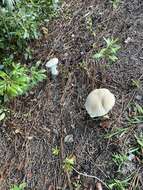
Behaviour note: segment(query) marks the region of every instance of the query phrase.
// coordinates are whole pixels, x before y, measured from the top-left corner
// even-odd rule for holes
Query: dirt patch
[[[60,75],[54,80],[52,80],[49,73],[45,82],[26,96],[15,100],[11,103],[10,107],[13,111],[9,120],[0,127],[0,160],[1,176],[0,189],[4,190],[8,190],[12,183],[19,183],[23,180],[27,182],[29,190],[47,190],[49,185],[53,184],[53,189],[68,186],[67,177],[63,171],[62,166],[62,159],[69,155],[73,155],[77,158],[75,167],[78,171],[97,177],[105,182],[117,176],[117,168],[112,161],[112,155],[127,147],[124,143],[133,137],[133,130],[129,131],[128,135],[124,138],[107,139],[105,136],[115,129],[128,126],[127,117],[129,104],[134,101],[137,96],[143,96],[143,48],[143,5],[142,0],[125,0],[121,2],[118,9],[113,10],[112,5],[107,1],[90,0],[86,1],[70,1],[66,0],[63,4],[59,17],[51,22],[48,27],[49,31],[48,37],[42,39],[34,45],[35,51],[34,58],[46,62],[51,56],[57,56],[60,61]],[[104,123],[90,118],[85,111],[84,104],[86,98],[91,89],[105,87],[110,89],[116,96],[116,104],[110,115],[110,121]],[[118,37],[122,47],[118,57],[120,58],[116,63],[105,69],[101,69],[102,64],[97,63],[92,59],[92,55],[101,47],[104,45],[103,37],[113,37]],[[95,185],[96,180],[90,180],[86,177],[81,177],[81,189],[90,189],[91,184]],[[61,148],[61,153],[60,157],[55,157],[52,153],[52,148],[57,147]],[[64,143],[64,137],[73,134],[73,142],[69,143]],[[132,84],[132,80],[140,80],[140,88],[134,88]],[[135,164],[134,170],[141,174],[142,170],[140,164]],[[92,19],[92,30],[88,26],[88,19]],[[78,172],[74,172],[72,178],[76,177]],[[137,127],[135,129],[142,131],[143,129]],[[141,182],[138,188],[142,189]],[[142,98],[138,102],[142,104]]]

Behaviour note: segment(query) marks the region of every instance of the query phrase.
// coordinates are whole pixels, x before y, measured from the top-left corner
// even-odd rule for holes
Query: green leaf
[[[18,94],[16,87],[13,85],[12,86],[8,86],[7,89],[7,95],[13,97],[17,96]]]
[[[107,44],[107,46],[110,46],[111,42],[110,38],[107,38],[107,40],[104,36],[103,38]]]
[[[95,59],[99,59],[103,57],[104,56],[100,53],[95,53],[97,54],[93,55],[94,60]]]
[[[22,190],[28,185],[24,182],[23,183],[19,185],[19,188]]]
[[[137,140],[138,144],[143,148],[143,138],[142,140],[138,139]]]
[[[0,121],[2,121],[5,117],[6,116],[4,112],[1,114],[0,115]]]
[[[9,190],[20,190],[18,186],[16,185],[15,185]]]
[[[0,71],[0,77],[6,80],[10,77],[3,71]]]
[[[109,59],[114,62],[119,59],[114,55],[110,56],[109,55]]]

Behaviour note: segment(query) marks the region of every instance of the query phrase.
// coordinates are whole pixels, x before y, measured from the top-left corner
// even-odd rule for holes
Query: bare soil
[[[123,0],[117,9],[113,9],[111,3],[107,0],[64,0],[59,16],[51,21],[48,26],[43,26],[48,28],[48,34],[38,41],[31,44],[35,50],[32,62],[39,59],[43,61],[43,66],[50,57],[58,57],[60,61],[59,69],[60,73],[56,79],[52,79],[49,72],[47,70],[47,79],[35,89],[25,96],[15,100],[10,103],[11,115],[0,127],[0,190],[9,190],[10,186],[15,183],[19,184],[23,181],[26,181],[29,190],[38,190],[69,189],[69,182],[74,183],[78,177],[81,185],[80,190],[91,190],[95,189],[96,178],[80,176],[74,171],[68,180],[67,175],[63,170],[63,160],[70,155],[74,155],[76,159],[75,169],[82,173],[98,177],[101,180],[106,183],[111,179],[118,178],[117,166],[112,160],[112,154],[122,152],[132,145],[132,140],[135,132],[139,133],[143,132],[143,124],[129,126],[127,120],[130,108],[130,103],[136,102],[143,106],[143,0]],[[105,121],[101,120],[91,119],[86,112],[84,106],[85,100],[88,94],[92,89],[103,87],[110,89],[116,95],[116,104],[110,115],[110,120]],[[96,62],[92,59],[92,55],[104,46],[104,42],[103,37],[111,37],[118,38],[121,48],[118,56],[119,60],[115,63],[105,68],[102,62]],[[132,165],[131,172],[128,168],[122,175],[123,179],[133,172],[137,172],[140,177],[143,173],[141,163],[136,161]],[[124,128],[129,127],[128,133],[120,138],[104,138],[118,128]],[[51,149],[57,146],[60,150],[60,156],[54,156]],[[140,80],[140,88],[135,88],[132,83],[132,80]],[[64,142],[66,135],[73,135],[73,142]],[[143,181],[139,180],[138,190],[143,190]],[[90,29],[88,23],[89,18],[92,20],[92,32]],[[129,189],[137,190],[131,186]],[[104,185],[102,189],[107,189]]]

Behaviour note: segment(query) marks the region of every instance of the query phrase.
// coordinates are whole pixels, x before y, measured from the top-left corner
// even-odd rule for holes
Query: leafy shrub
[[[33,0],[32,3],[32,4],[36,11],[39,16],[39,18],[44,20],[45,19],[49,18],[49,16],[53,15],[55,12],[55,10],[59,2],[58,0]]]
[[[23,49],[26,49],[27,41],[31,40],[32,39],[37,39],[40,35],[39,28],[41,23],[45,21],[43,20],[49,18],[51,14],[54,14],[54,5],[58,4],[57,3],[56,0],[31,0],[33,1],[27,0],[20,0],[22,1],[14,0],[6,0],[4,1],[7,6],[8,3],[10,7],[15,5],[15,9],[11,10],[10,10],[6,8],[7,7],[3,8],[0,6],[0,50],[3,50],[3,54],[15,51],[19,50],[23,52]],[[16,4],[14,3],[17,2]]]
[[[117,54],[119,49],[120,49],[120,47],[117,42],[118,42],[118,39],[108,38],[106,39],[105,37],[104,39],[106,43],[106,47],[101,49],[99,52],[94,55],[93,54],[93,58],[97,60],[104,59],[105,59],[111,63],[112,63],[118,60]]]
[[[10,10],[14,9],[14,5],[20,0],[2,0],[2,2],[0,2],[0,6],[1,5],[5,6]]]
[[[0,97],[1,95],[4,99],[4,101],[6,101],[12,98],[23,94],[28,91],[28,90],[34,86],[39,82],[46,78],[46,75],[44,74],[45,70],[38,70],[38,68],[33,66],[30,70],[23,66],[12,61],[12,59],[5,59],[3,63],[4,67],[3,70],[0,71],[0,79],[1,77],[0,84]]]
[[[9,53],[9,51],[13,51],[17,50],[17,46],[21,51],[24,46],[25,46],[27,41],[31,39],[36,39],[39,37],[39,33],[38,30],[39,24],[37,20],[37,16],[35,12],[32,9],[30,4],[29,6],[25,7],[24,6],[18,9],[14,12],[9,11],[6,9],[1,10],[0,19],[0,48],[2,49],[6,49]]]
[[[13,187],[9,189],[12,190],[24,190],[27,185],[24,181],[23,184],[22,182],[19,186],[17,185],[13,185]]]
[[[53,12],[54,14],[54,5],[57,5],[57,0],[3,0],[0,4],[0,53],[1,51],[0,58],[0,64],[1,62],[0,69],[0,99],[2,103],[12,98],[23,94],[31,88],[41,81],[46,78],[45,70],[39,69],[39,65],[33,66],[30,68],[26,67],[19,63],[14,62],[11,58],[6,58],[10,55],[15,58],[15,55],[24,55],[26,59],[31,57],[31,50],[28,45],[29,41],[36,39],[40,36],[39,28],[44,19],[48,19]]]

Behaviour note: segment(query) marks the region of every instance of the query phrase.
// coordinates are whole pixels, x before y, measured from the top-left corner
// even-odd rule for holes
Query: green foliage
[[[4,109],[2,106],[0,109],[0,121],[4,120],[4,119],[6,116],[7,109]]]
[[[0,74],[1,79],[0,82],[0,95],[3,96],[4,96],[4,100],[6,100],[12,97],[19,96],[17,95],[22,95],[24,93],[28,90],[28,85],[30,81],[30,78],[27,73],[28,73],[28,70],[24,67],[19,64],[15,64],[12,60],[8,59],[7,60],[5,59],[4,63],[3,61],[4,66],[4,70],[2,71],[1,69]],[[10,61],[10,65],[9,63]]]
[[[111,3],[114,9],[117,9],[119,5],[121,0],[110,0]]]
[[[6,101],[12,98],[23,94],[39,82],[46,78],[46,75],[44,74],[45,70],[38,70],[38,68],[33,66],[31,69],[31,71],[25,67],[12,61],[12,59],[5,59],[3,63],[4,67],[4,69],[0,71],[0,79],[1,77],[0,84],[0,96],[2,96],[4,97],[4,101]],[[30,75],[31,73],[31,77]]]
[[[129,129],[130,128],[116,128],[115,130],[110,132],[106,135],[105,134],[105,138],[109,139],[115,137],[121,137],[125,134],[126,134]]]
[[[121,47],[117,44],[118,40],[119,39],[115,39],[115,41],[112,37],[111,40],[109,37],[108,39],[104,38],[104,39],[106,43],[106,47],[101,49],[99,52],[94,55],[93,54],[93,58],[97,60],[104,59],[110,62],[111,63],[112,63],[118,60],[117,55],[117,53],[120,48]]]
[[[131,105],[131,106],[133,110],[133,115],[129,117],[128,116],[128,120],[129,124],[138,124],[143,123],[143,106],[142,106],[138,104],[135,104]]]
[[[141,83],[140,80],[133,80],[132,78],[132,86],[139,89],[141,87]]]
[[[66,157],[64,161],[64,163],[63,167],[66,172],[72,172],[75,161],[75,158],[73,157]]]
[[[86,23],[86,27],[89,31],[95,38],[96,34],[93,28],[93,21],[91,16],[89,16],[88,18],[87,16]]]
[[[60,149],[56,147],[54,148],[52,148],[52,153],[54,156],[58,156],[60,152]]]
[[[119,190],[127,190],[128,184],[129,186],[129,182],[131,179],[131,177],[129,177],[124,180],[114,179],[109,182],[108,185],[111,190],[116,190],[114,189]]]
[[[81,188],[81,184],[79,180],[76,180],[76,181],[72,183],[74,187],[75,190],[80,190]]]
[[[2,0],[2,2],[0,4],[1,5],[5,6],[10,10],[14,9],[14,5],[20,0]]]
[[[140,158],[140,160],[143,164],[143,158],[142,160],[143,156],[142,154],[143,150],[143,135],[142,132],[139,136],[135,135],[136,143],[135,147],[133,148],[131,148],[133,149],[129,151],[131,152],[139,158]]]
[[[30,68],[22,65],[22,64],[16,62],[20,61],[12,61],[24,55],[25,59],[27,60],[32,58],[32,48],[27,44],[33,40],[38,39],[40,36],[39,27],[51,17],[51,15],[54,15],[56,9],[57,9],[59,2],[58,0],[2,0],[0,3],[0,53],[1,51],[0,58],[0,98],[0,102],[3,103],[8,100],[17,96],[22,95],[35,86],[39,82],[46,78],[45,71],[44,69],[39,69],[39,64]],[[5,111],[2,109],[0,109],[0,120],[3,120],[5,117]],[[8,58],[6,57],[12,57],[15,59]]]
[[[51,17],[52,14],[54,14],[54,7],[58,4],[56,1],[50,0],[23,0],[17,1],[16,5],[14,2],[16,1],[12,0],[5,0],[3,4],[8,4],[5,2],[9,2],[11,7],[15,8],[15,9],[11,11],[5,7],[5,8],[0,7],[0,50],[3,50],[3,54],[5,54],[9,55],[9,53],[13,53],[16,51],[23,52],[24,48],[26,50],[27,42],[32,39],[37,39],[40,35],[39,28],[41,24],[45,20],[46,20]]]
[[[20,6],[13,12],[11,12],[6,9],[3,11],[1,11],[0,18],[0,47],[1,49],[5,49],[9,52],[10,50],[11,52],[16,50],[16,47],[20,48],[21,52],[23,47],[26,47],[27,41],[28,40],[33,39],[37,39],[39,36],[40,35],[38,31],[39,26],[38,17],[37,19],[38,15],[33,10],[31,5],[27,6]]]
[[[10,110],[6,108],[6,107],[1,104],[0,107],[0,121],[3,121],[6,117],[8,113],[9,115]],[[0,102],[2,101],[1,99]]]
[[[30,70],[31,70],[31,82],[30,83],[31,87],[35,86],[37,83],[43,81],[45,78],[46,80],[46,75],[45,74],[46,70],[44,69],[39,69],[39,66],[40,62],[38,62],[37,61],[36,66],[32,66]]]
[[[114,162],[119,168],[119,170],[120,170],[123,164],[127,161],[128,161],[128,156],[125,154],[114,154],[112,158],[112,159]]]
[[[23,189],[27,186],[25,182],[21,183],[18,187],[18,185],[13,185],[13,187],[9,189],[12,190],[25,190]]]
[[[142,132],[138,138],[135,134],[135,136],[136,140],[140,149],[143,149],[143,136]]]
[[[33,0],[29,2],[32,2],[33,7],[35,7],[36,11],[39,16],[39,18],[44,20],[44,19],[48,20],[46,19],[54,15],[55,15],[56,12],[55,11],[57,10],[59,3],[59,1],[57,0]]]

